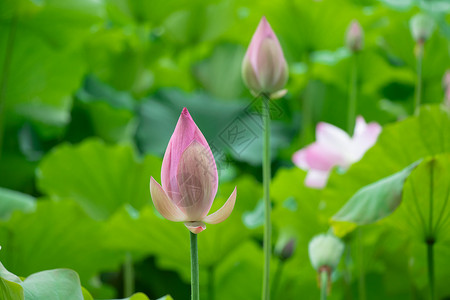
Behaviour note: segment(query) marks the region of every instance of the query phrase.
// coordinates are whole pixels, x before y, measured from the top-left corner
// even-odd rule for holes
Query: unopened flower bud
[[[357,20],[353,20],[349,26],[346,33],[346,46],[353,52],[358,52],[362,50],[364,43],[364,34],[363,30],[361,26]]]
[[[282,261],[288,260],[294,254],[296,246],[296,241],[294,238],[290,238],[292,239],[287,240],[284,245],[281,249],[279,256]]]
[[[270,95],[281,91],[284,87],[287,81],[288,75],[288,70],[286,61],[280,44],[276,36],[265,17],[263,17],[260,22],[253,36],[244,58],[242,65],[242,73],[243,79],[246,85],[255,95],[266,94]]]
[[[334,270],[339,263],[341,257],[344,250],[344,245],[342,241],[338,238],[331,234],[321,234],[316,236],[310,241],[309,246],[309,255],[311,263],[315,270],[327,269]]]
[[[430,38],[433,32],[435,24],[433,19],[427,15],[423,14],[418,14],[414,16],[413,16],[410,21],[410,27],[411,33],[414,39],[417,43],[423,43]]]

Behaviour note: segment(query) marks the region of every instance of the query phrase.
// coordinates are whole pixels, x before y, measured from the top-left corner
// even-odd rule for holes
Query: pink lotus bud
[[[442,86],[444,90],[444,91],[450,88],[450,70],[446,70],[446,71],[443,77],[442,82]]]
[[[286,61],[280,44],[276,36],[266,18],[263,16],[253,36],[244,58],[242,66],[242,73],[243,79],[248,88],[257,96],[263,93],[270,94],[278,92],[283,89],[287,81],[288,75],[288,70]]]
[[[345,169],[362,158],[366,151],[374,145],[381,131],[381,126],[375,122],[367,124],[362,116],[357,117],[353,137],[351,137],[343,130],[333,125],[323,122],[318,124],[316,128],[316,142],[294,153],[292,159],[295,165],[304,170],[308,171],[305,181],[306,186],[314,188],[323,188],[326,184],[330,173],[333,167],[338,166]]]
[[[205,223],[215,224],[224,221],[232,212],[236,198],[236,188],[222,208],[213,214],[207,215],[211,207],[217,192],[218,184],[218,177],[216,164],[210,148],[202,133],[194,122],[187,109],[184,108],[166,150],[163,160],[161,172],[162,187],[151,176],[150,183],[150,190],[153,202],[156,208],[164,218],[177,222],[184,222],[185,226],[193,233],[198,233],[206,229]]]
[[[349,26],[347,30],[346,37],[346,46],[353,52],[358,52],[362,50],[364,42],[364,34],[363,30],[361,26],[357,20],[353,20]]]
[[[414,39],[417,43],[423,43],[427,40],[429,39],[433,32],[435,24],[433,19],[427,15],[423,14],[418,14],[414,16],[413,16],[410,21],[410,27],[411,33]]]

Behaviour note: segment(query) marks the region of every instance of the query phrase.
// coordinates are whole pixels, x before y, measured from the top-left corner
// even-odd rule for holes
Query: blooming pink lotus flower
[[[362,50],[364,42],[364,34],[363,30],[361,26],[357,20],[353,20],[347,30],[346,37],[346,44],[349,49],[354,52],[357,52]]]
[[[176,222],[183,222],[190,231],[196,234],[206,229],[205,223],[216,224],[225,220],[231,213],[234,207],[236,198],[236,188],[223,206],[213,214],[207,215],[212,205],[218,189],[218,177],[216,164],[210,148],[202,133],[194,122],[187,109],[184,108],[166,150],[163,160],[161,172],[162,187],[152,176],[150,182],[150,190],[153,202],[156,208],[164,218]]]
[[[282,90],[287,81],[288,75],[288,70],[286,61],[280,44],[267,19],[263,16],[253,36],[244,58],[242,66],[242,75],[245,83],[250,90],[256,95],[263,93],[272,94],[278,94],[272,96],[281,96],[284,94]]]
[[[346,169],[352,164],[360,160],[368,149],[374,145],[381,131],[381,126],[374,122],[367,124],[362,116],[356,118],[356,124],[353,137],[351,137],[343,130],[333,125],[323,122],[318,124],[316,128],[316,142],[294,153],[292,158],[295,165],[304,170],[308,171],[305,181],[305,185],[314,188],[322,188],[326,185],[331,169],[336,166]]]

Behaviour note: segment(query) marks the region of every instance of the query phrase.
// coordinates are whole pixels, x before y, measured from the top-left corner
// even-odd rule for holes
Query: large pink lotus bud
[[[292,160],[301,169],[308,171],[305,181],[305,186],[316,188],[321,188],[325,187],[330,173],[334,166],[338,166],[345,169],[362,158],[366,151],[374,145],[381,131],[381,126],[374,122],[367,124],[362,116],[356,118],[356,124],[353,136],[352,138],[343,130],[333,125],[323,122],[318,124],[316,128],[316,142],[294,153]]]
[[[218,177],[216,164],[208,143],[190,115],[188,109],[184,108],[166,150],[163,160],[161,172],[162,187],[151,176],[150,185],[150,191],[154,205],[164,218],[177,222],[184,222],[185,226],[193,233],[198,233],[206,229],[205,223],[215,224],[224,221],[232,212],[236,198],[236,188],[221,209],[211,215],[207,215],[211,207],[217,192],[218,184]]]
[[[281,91],[284,87],[288,78],[288,67],[280,44],[267,19],[263,16],[253,36],[244,58],[242,66],[242,73],[243,79],[248,88],[256,95],[265,94],[273,94]]]
[[[361,26],[357,20],[353,20],[349,26],[346,33],[346,46],[353,52],[358,52],[362,50],[364,43],[364,34],[363,30]]]

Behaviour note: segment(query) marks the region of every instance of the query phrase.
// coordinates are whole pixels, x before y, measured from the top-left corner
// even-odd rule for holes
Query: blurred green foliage
[[[290,70],[287,95],[272,104],[273,217],[275,245],[287,237],[296,237],[296,250],[292,258],[283,263],[275,254],[272,263],[273,276],[281,268],[279,282],[273,288],[273,299],[318,299],[316,273],[308,260],[307,245],[312,236],[330,229],[329,219],[362,187],[398,172],[420,159],[424,160],[405,181],[400,208],[385,220],[365,227],[361,246],[354,243],[355,232],[346,236],[347,248],[340,266],[333,275],[332,299],[358,299],[356,271],[364,264],[368,299],[423,299],[427,292],[425,245],[419,219],[427,215],[430,191],[433,186],[435,213],[429,229],[436,235],[436,282],[438,299],[450,296],[449,276],[448,201],[450,130],[449,113],[440,104],[444,96],[440,80],[450,65],[450,3],[445,0],[325,0],[257,1],[217,0],[211,1],[77,0],[1,0],[0,5],[0,188],[0,259],[9,272],[29,278],[22,279],[0,268],[0,296],[20,300],[35,287],[49,293],[54,277],[77,290],[78,299],[126,297],[123,290],[124,258],[131,253],[136,275],[136,292],[144,292],[129,299],[154,299],[170,293],[177,300],[189,299],[189,254],[188,233],[183,225],[164,220],[152,206],[148,186],[150,175],[158,179],[163,154],[182,108],[186,106],[209,142],[221,173],[219,191],[213,210],[221,206],[236,185],[239,193],[233,215],[223,223],[210,226],[199,236],[200,284],[203,299],[259,299],[263,258],[262,247],[261,166],[262,146],[260,104],[245,88],[240,77],[240,66],[245,50],[262,15],[266,15],[281,42]],[[385,126],[376,145],[345,173],[335,169],[324,191],[304,187],[305,172],[293,167],[291,154],[314,140],[314,125],[323,120],[345,129],[352,56],[344,44],[345,31],[353,18],[360,22],[365,32],[365,49],[356,58],[358,73],[358,113]],[[425,105],[418,116],[412,116],[416,69],[413,40],[408,27],[410,17],[421,10],[434,18],[437,28],[425,46],[423,65],[423,101]],[[240,143],[230,137],[230,129],[245,128]],[[418,210],[411,212],[406,204],[419,197]],[[430,187],[430,176],[436,179]],[[60,268],[74,269],[45,271]]]

